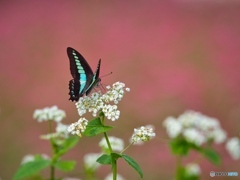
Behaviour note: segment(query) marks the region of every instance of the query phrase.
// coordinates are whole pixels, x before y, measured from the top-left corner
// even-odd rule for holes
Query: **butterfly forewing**
[[[82,71],[83,72],[86,74],[92,75],[93,77],[93,72],[91,68],[85,59],[79,52],[74,49],[70,47],[67,48],[67,52],[70,62],[70,70],[72,75],[74,79],[80,79],[80,75]]]

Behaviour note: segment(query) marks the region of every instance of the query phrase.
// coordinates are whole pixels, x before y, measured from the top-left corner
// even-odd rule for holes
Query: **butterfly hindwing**
[[[70,96],[69,100],[73,101],[77,101],[79,98],[80,82],[79,80],[73,79],[69,81],[69,94]]]
[[[100,72],[101,60],[101,58],[98,63],[97,69],[96,70],[92,78],[92,81],[89,87],[86,91],[86,95],[88,95],[94,87],[98,85],[101,80],[99,77]]]
[[[67,52],[70,62],[70,68],[71,74],[74,79],[73,79],[69,81],[69,87],[70,93],[69,91],[70,99],[68,100],[76,101],[85,94],[88,95],[91,91],[100,81],[99,75],[100,71],[101,60],[100,59],[96,70],[94,74],[91,68],[85,59],[79,52],[74,49],[70,47],[67,48]]]

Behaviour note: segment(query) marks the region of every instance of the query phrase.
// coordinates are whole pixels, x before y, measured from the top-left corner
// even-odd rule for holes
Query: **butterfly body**
[[[101,80],[99,77],[101,62],[101,58],[99,61],[95,72],[94,74],[91,68],[85,59],[79,52],[74,49],[70,47],[67,48],[67,52],[70,62],[70,69],[73,79],[69,81],[69,93],[70,97],[69,100],[74,101],[78,101],[80,97],[84,96],[85,94],[88,95],[94,87],[95,87],[99,84]]]

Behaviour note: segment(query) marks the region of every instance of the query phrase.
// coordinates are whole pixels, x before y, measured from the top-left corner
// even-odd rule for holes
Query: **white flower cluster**
[[[45,120],[45,121],[52,120],[56,122],[58,122],[62,121],[62,119],[66,117],[65,111],[64,111],[60,109],[59,110],[57,106],[51,106],[53,107],[48,107],[41,109],[37,109],[34,111],[33,118],[38,120],[38,122],[41,122]]]
[[[217,119],[206,116],[198,112],[193,111],[189,110],[184,113],[177,118],[171,117],[166,118],[163,123],[165,127],[170,138],[174,138],[180,135],[187,139],[186,140],[199,146],[208,141],[212,141],[218,144],[224,142],[226,139],[226,132],[222,129],[218,120]]]
[[[55,141],[56,144],[61,145],[64,141],[65,139],[69,137],[69,132],[67,131],[68,127],[69,126],[61,123],[57,123],[56,130],[56,132],[51,133],[39,136],[41,137],[39,138],[46,140],[50,140],[50,139],[54,141]]]
[[[68,132],[74,135],[76,134],[77,135],[81,137],[83,132],[85,131],[86,127],[88,124],[88,120],[85,118],[80,118],[77,122],[73,123],[67,128]]]
[[[229,153],[234,160],[236,160],[240,159],[240,139],[236,137],[229,139],[226,144],[226,148]]]
[[[83,159],[84,161],[85,168],[88,170],[94,171],[98,169],[99,168],[101,164],[100,164],[97,162],[96,161],[101,155],[101,153],[88,153],[90,154],[86,154]]]
[[[29,155],[25,155],[22,159],[21,164],[25,164],[29,162],[31,162],[35,160],[35,156],[31,154],[27,154]],[[44,154],[41,154],[41,157],[44,159],[50,159],[48,155]]]
[[[186,172],[188,176],[199,176],[201,172],[200,166],[198,164],[194,163],[190,163],[186,165]]]
[[[110,136],[108,138],[111,145],[113,151],[119,151],[119,152],[123,150],[124,148],[124,141],[121,139],[116,137]],[[99,141],[99,145],[103,150],[104,152],[109,149],[105,138],[102,138],[100,142]]]
[[[114,121],[118,119],[119,119],[120,113],[120,112],[117,108],[117,103],[123,98],[125,91],[130,91],[130,89],[129,88],[125,88],[125,84],[121,82],[115,82],[112,87],[108,86],[106,88],[108,89],[106,93],[102,95],[101,92],[98,92],[92,93],[90,97],[86,96],[79,98],[79,100],[76,104],[77,109],[80,116],[81,116],[87,112],[92,112],[92,116],[96,116],[99,111],[102,110],[105,115],[107,119]],[[113,105],[109,104],[110,102],[114,102],[115,104]]]
[[[151,138],[155,137],[156,134],[154,132],[154,127],[152,125],[149,125],[145,126],[141,126],[141,127],[137,129],[135,127],[134,132],[131,138],[131,141],[137,144],[142,144],[142,142],[146,142],[150,140]]]
[[[69,133],[68,130],[69,125],[66,125],[61,123],[57,123],[56,129],[56,133],[63,135],[65,138],[68,138]]]
[[[104,180],[112,180],[113,178],[113,174],[111,173],[107,175]],[[117,174],[117,178],[115,179],[120,180],[126,180],[119,174]]]

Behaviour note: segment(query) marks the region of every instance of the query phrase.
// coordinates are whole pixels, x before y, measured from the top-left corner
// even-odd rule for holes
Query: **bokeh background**
[[[134,128],[143,125],[152,124],[156,127],[157,138],[142,146],[135,146],[126,152],[138,161],[143,170],[145,179],[173,179],[175,164],[175,159],[171,154],[165,140],[167,137],[162,125],[163,120],[170,115],[177,116],[188,109],[199,111],[205,114],[219,119],[223,128],[227,131],[229,137],[239,136],[240,102],[240,2],[236,0],[191,0],[148,1],[144,0],[124,1],[82,1],[78,0],[66,1],[39,1],[22,0],[18,1],[0,1],[0,88],[0,118],[1,122],[0,155],[0,177],[4,180],[11,179],[19,166],[23,156],[27,154],[45,153],[50,155],[51,151],[48,142],[39,139],[39,135],[47,133],[47,124],[39,123],[32,118],[33,111],[38,108],[55,105],[66,111],[67,116],[62,123],[68,124],[77,121],[79,117],[74,104],[68,100],[68,82],[71,78],[66,50],[68,46],[73,47],[83,54],[94,70],[100,57],[102,59],[101,76],[113,72],[113,74],[102,78],[103,85],[111,84],[117,81],[123,81],[131,90],[119,105],[121,112],[121,117],[117,122],[108,123],[117,127],[108,134],[123,138],[127,144]],[[98,143],[101,137],[83,138],[78,145],[64,159],[75,159],[78,163],[76,169],[67,175],[84,179],[82,157],[87,153],[99,151]],[[222,155],[223,161],[220,166],[215,166],[205,160],[201,161],[202,179],[212,179],[208,176],[210,171],[235,171],[239,172],[240,163],[232,160],[226,151],[224,145],[216,146],[217,151]],[[121,161],[119,165],[119,173],[127,179],[140,179],[135,172]],[[97,174],[102,180],[109,171],[111,167],[102,167]],[[193,154],[183,162],[189,162],[195,158]]]

